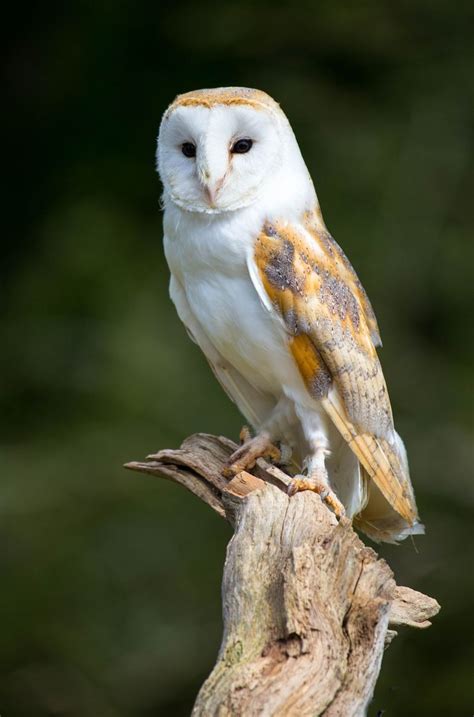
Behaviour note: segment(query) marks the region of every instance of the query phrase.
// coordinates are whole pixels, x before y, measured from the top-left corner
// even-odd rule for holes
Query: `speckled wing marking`
[[[289,346],[310,394],[321,401],[337,428],[394,509],[411,523],[416,517],[416,509],[408,474],[399,457],[395,446],[392,412],[384,378],[375,347],[380,341],[376,320],[370,303],[353,269],[342,251],[327,232],[317,213],[305,217],[301,228],[282,223],[266,223],[256,242],[254,259],[261,286],[256,288],[265,292],[263,299],[283,320],[289,335]]]
[[[360,281],[349,260],[340,246],[327,230],[324,224],[319,208],[315,211],[306,213],[304,217],[304,225],[308,232],[313,235],[317,242],[337,271],[341,280],[343,280],[351,291],[358,297],[368,326],[374,347],[382,346],[382,343],[375,314],[370,301]]]

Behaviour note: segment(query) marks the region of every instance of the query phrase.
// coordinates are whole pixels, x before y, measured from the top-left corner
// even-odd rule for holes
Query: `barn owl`
[[[296,466],[288,493],[314,489],[338,516],[345,514],[373,540],[393,542],[424,531],[418,517],[404,446],[394,427],[390,401],[376,349],[381,345],[377,323],[371,304],[349,261],[324,224],[316,193],[290,124],[277,102],[260,90],[233,87],[193,91],[178,96],[164,114],[158,136],[157,165],[163,186],[164,247],[171,274],[170,296],[186,329],[205,355],[217,379],[256,432],[243,431],[241,446],[229,459],[228,476],[250,467],[263,455],[281,461],[289,446]]]

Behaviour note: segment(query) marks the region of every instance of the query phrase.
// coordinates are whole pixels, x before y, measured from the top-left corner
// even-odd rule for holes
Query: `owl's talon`
[[[252,437],[250,429],[247,425],[243,425],[240,431],[239,436],[239,440],[241,445],[245,444],[246,443],[251,440]]]
[[[296,475],[291,481],[288,487],[287,492],[290,498],[298,492],[306,490],[310,490],[317,493],[321,499],[335,514],[338,519],[345,515],[345,508],[334,492],[321,480],[312,476]]]
[[[230,457],[226,466],[223,471],[224,476],[228,477],[232,477],[242,471],[252,469],[258,459],[262,457],[270,460],[273,462],[279,462],[281,457],[281,453],[278,447],[273,444],[268,433],[263,432],[252,438],[248,438]],[[241,432],[241,436],[251,435],[249,429],[245,425]]]
[[[341,502],[337,497],[333,491],[329,491],[327,496],[323,499],[327,506],[332,509],[338,519],[344,517],[346,513],[344,505]]]
[[[287,493],[289,497],[293,497],[300,489],[298,487],[297,481],[294,477],[289,484],[287,488]]]

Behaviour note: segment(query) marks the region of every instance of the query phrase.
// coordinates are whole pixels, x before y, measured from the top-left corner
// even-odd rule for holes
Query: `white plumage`
[[[171,273],[170,294],[182,321],[207,358],[218,380],[257,432],[290,445],[307,470],[306,488],[313,480],[319,493],[336,492],[350,517],[358,516],[360,527],[375,539],[394,540],[420,530],[401,440],[394,431],[390,411],[351,415],[350,408],[356,399],[338,385],[337,371],[317,364],[330,342],[318,344],[319,306],[340,331],[345,327],[336,358],[350,350],[346,316],[333,300],[339,296],[348,305],[356,342],[371,342],[368,350],[377,374],[378,364],[370,335],[376,320],[363,314],[372,311],[363,290],[342,288],[345,269],[329,244],[319,243],[307,221],[310,215],[325,232],[314,187],[287,119],[277,104],[262,92],[240,88],[195,91],[178,97],[163,116],[158,143],[158,167],[164,188],[164,249]],[[390,485],[392,465],[402,466],[399,478],[409,502],[403,504],[401,488],[394,498],[369,462],[340,427],[337,410],[343,415],[343,423],[382,447],[390,459],[384,469]],[[313,363],[308,364],[299,344],[315,332]],[[262,235],[264,242],[280,241],[280,252],[271,248],[270,260],[258,254]],[[304,372],[310,364],[315,379],[328,377],[322,393]],[[337,263],[335,279],[324,266],[329,257]],[[318,294],[309,292],[310,281],[325,281]],[[332,299],[314,303],[325,296],[323,289],[329,287]],[[308,318],[305,311],[315,304],[317,313]],[[341,374],[349,371],[341,358]],[[291,310],[286,308],[288,296],[293,302]],[[321,327],[329,320],[321,314]]]

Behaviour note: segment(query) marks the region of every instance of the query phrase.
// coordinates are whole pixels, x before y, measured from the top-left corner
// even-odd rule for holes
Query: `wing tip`
[[[322,400],[323,406],[339,431],[357,457],[369,476],[374,482],[393,509],[411,526],[416,524],[418,517],[413,495],[408,477],[404,474],[400,480],[383,446],[373,435],[358,432],[348,417],[345,408],[341,403],[337,394],[331,394],[326,398]]]

